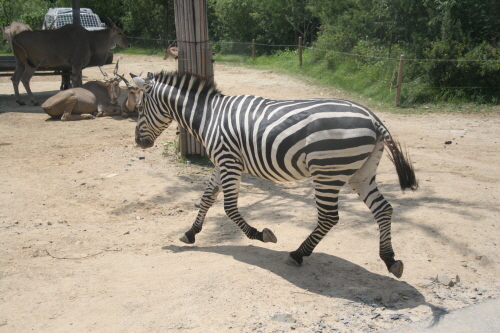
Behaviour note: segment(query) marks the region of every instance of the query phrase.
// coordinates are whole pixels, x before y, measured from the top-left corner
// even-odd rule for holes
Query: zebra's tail
[[[382,124],[379,128],[382,135],[384,142],[388,149],[390,153],[389,158],[395,165],[398,176],[401,189],[404,191],[407,189],[414,191],[418,189],[418,183],[412,163],[407,151],[402,148],[399,142],[393,139],[391,135],[386,128]]]

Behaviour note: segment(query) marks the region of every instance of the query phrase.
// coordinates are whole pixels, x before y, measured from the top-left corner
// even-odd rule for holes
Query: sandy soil
[[[437,320],[451,310],[500,295],[499,268],[499,172],[500,118],[498,114],[480,115],[439,114],[397,115],[374,109],[394,135],[408,146],[421,185],[417,192],[400,192],[393,164],[384,156],[377,177],[382,192],[394,207],[393,243],[398,259],[405,261],[405,273],[399,281],[391,276],[378,256],[378,227],[367,208],[348,187],[342,191],[340,202],[341,220],[299,269],[284,264],[286,253],[296,249],[314,227],[316,212],[310,182],[274,183],[245,176],[240,199],[242,215],[256,228],[268,227],[278,236],[278,244],[250,242],[224,214],[221,197],[208,214],[206,224],[194,247],[177,241],[194,221],[199,200],[211,171],[210,167],[178,163],[171,152],[176,128],[168,129],[150,150],[139,149],[134,142],[134,120],[119,117],[70,122],[52,121],[38,106],[17,106],[9,79],[0,77],[0,332],[289,332],[354,332],[379,331],[434,316]],[[338,90],[318,87],[276,73],[215,64],[216,81],[224,94],[254,94],[274,98],[346,97]],[[175,69],[175,61],[143,56],[120,56],[120,73]],[[34,77],[32,87],[41,103],[59,89],[58,77]],[[451,288],[434,280],[438,274],[458,275],[461,281]],[[102,78],[96,68],[83,70],[87,80]],[[113,64],[104,68],[112,74]]]

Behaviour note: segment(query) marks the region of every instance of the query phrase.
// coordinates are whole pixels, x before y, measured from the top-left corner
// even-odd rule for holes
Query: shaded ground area
[[[278,244],[253,243],[225,216],[220,197],[210,211],[203,231],[194,246],[186,246],[177,240],[191,225],[197,213],[196,206],[211,172],[210,167],[178,163],[172,153],[175,126],[166,131],[149,151],[134,145],[134,119],[100,118],[90,121],[64,122],[51,120],[39,107],[16,105],[9,78],[0,79],[0,271],[0,332],[105,332],[164,332],[168,331],[223,332],[338,331],[342,332],[381,331],[430,317],[436,320],[446,318],[446,311],[500,296],[498,239],[500,227],[498,222],[500,117],[496,115],[469,115],[447,114],[395,115],[374,109],[393,135],[408,146],[421,186],[417,192],[401,193],[392,162],[383,157],[377,178],[381,190],[394,208],[393,241],[397,256],[406,264],[402,280],[392,278],[378,256],[378,227],[367,208],[348,187],[343,189],[340,200],[340,221],[299,269],[283,264],[287,253],[297,248],[314,227],[316,214],[310,182],[274,183],[248,176],[244,177],[240,199],[242,215],[257,229],[270,228],[278,236]],[[268,71],[260,71],[215,64],[216,82],[224,94],[255,94],[273,98],[345,97],[337,90],[318,87]],[[175,69],[175,62],[155,57],[120,55],[120,73]],[[59,83],[57,77],[35,77],[31,85],[40,103],[58,91]],[[451,288],[433,280],[438,274],[458,275],[461,281]],[[85,69],[86,80],[102,78],[98,69]],[[106,65],[109,74],[115,65]]]

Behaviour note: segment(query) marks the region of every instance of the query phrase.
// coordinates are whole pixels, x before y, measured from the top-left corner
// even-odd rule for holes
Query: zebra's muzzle
[[[154,145],[154,141],[150,140],[146,138],[143,138],[136,136],[135,142],[142,148],[144,149],[152,147]]]
[[[135,133],[135,140],[138,145],[142,148],[144,149],[152,147],[154,144],[154,140],[149,139],[143,136],[140,131],[139,126],[136,126]]]

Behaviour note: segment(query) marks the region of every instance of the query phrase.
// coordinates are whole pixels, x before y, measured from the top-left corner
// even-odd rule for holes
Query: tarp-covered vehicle
[[[68,7],[58,7],[56,8],[50,8],[46,14],[42,26],[42,30],[53,29],[57,29],[62,27],[65,25],[73,23],[73,15],[72,8]],[[106,24],[101,21],[98,15],[94,13],[91,9],[87,8],[80,8],[80,18],[81,24],[85,29],[90,31],[101,30],[106,29]],[[113,60],[113,48],[109,52],[106,64],[111,64]]]

